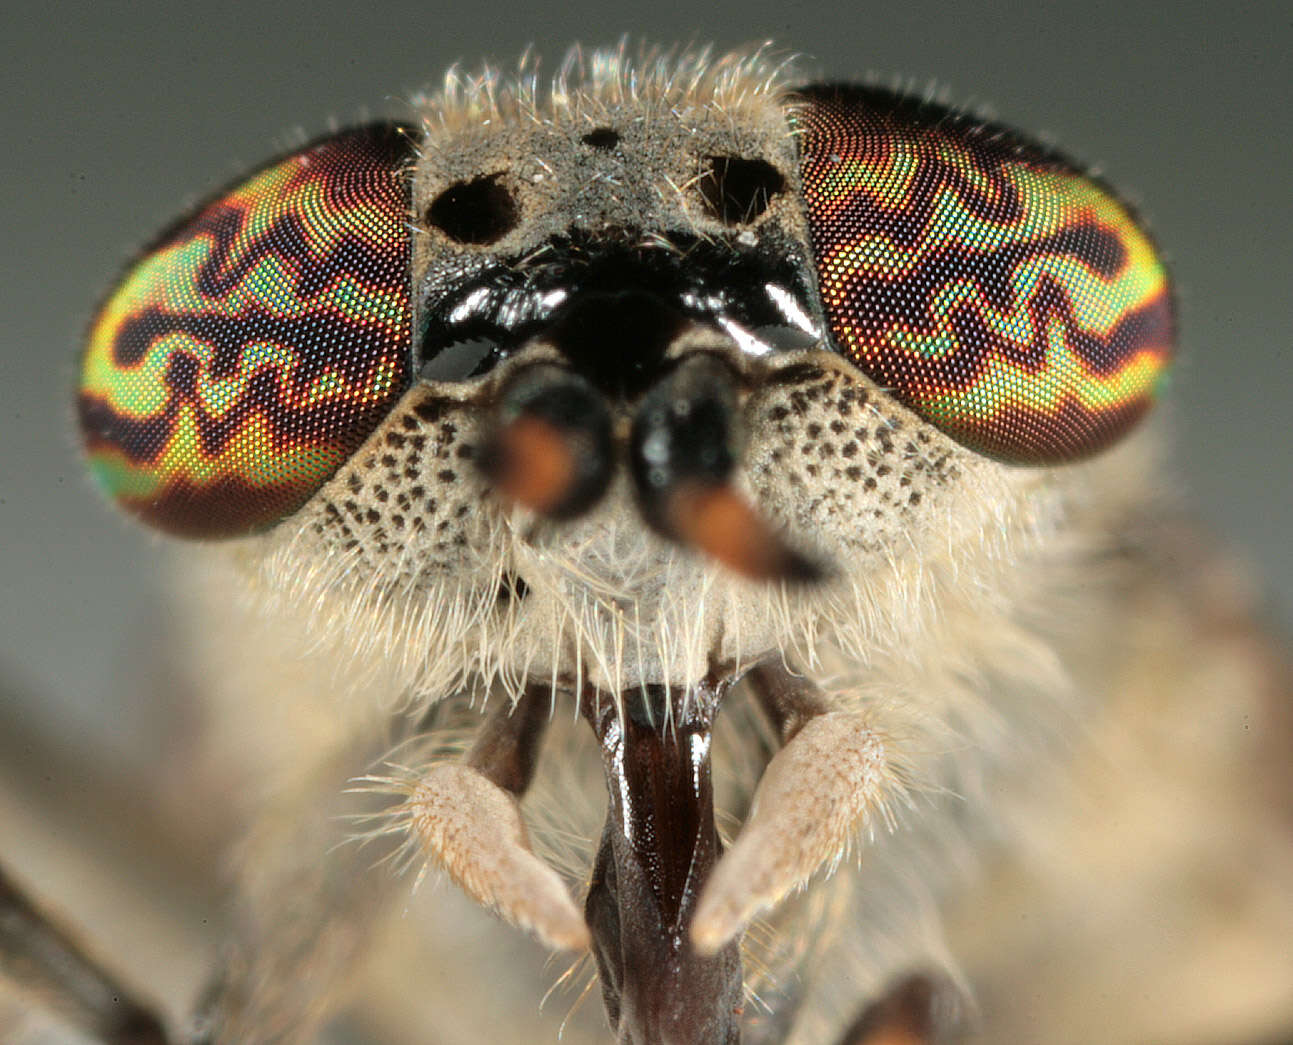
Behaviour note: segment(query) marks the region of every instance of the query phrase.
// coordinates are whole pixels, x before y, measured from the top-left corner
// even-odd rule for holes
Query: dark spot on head
[[[619,143],[621,139],[619,133],[610,127],[599,127],[582,136],[581,141],[585,144],[600,150],[613,150]]]
[[[426,219],[429,224],[441,230],[448,238],[462,244],[483,245],[492,243],[503,237],[516,226],[518,218],[517,208],[510,192],[501,182],[499,173],[453,184],[439,194],[427,209]]]
[[[766,211],[772,199],[784,189],[786,183],[779,171],[765,160],[726,156],[712,156],[707,158],[707,168],[698,182],[698,187],[707,211],[716,219],[727,225],[749,224]]]

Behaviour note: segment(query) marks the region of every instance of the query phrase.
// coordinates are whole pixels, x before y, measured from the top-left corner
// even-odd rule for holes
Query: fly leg
[[[867,1006],[839,1040],[839,1045],[946,1045],[962,1039],[962,1029],[960,996],[956,988],[946,979],[923,974],[913,974],[897,981],[880,997]]]
[[[0,868],[0,977],[16,985],[25,997],[30,996],[106,1045],[167,1045],[168,1040],[158,1016],[132,995],[71,935],[25,896]]]

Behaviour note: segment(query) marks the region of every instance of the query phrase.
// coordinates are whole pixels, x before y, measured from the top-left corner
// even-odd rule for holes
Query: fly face
[[[609,1017],[624,1041],[735,1042],[744,1029],[741,935],[747,924],[840,855],[914,787],[949,785],[948,736],[979,737],[973,708],[1019,686],[979,684],[1037,639],[1020,624],[1040,585],[1020,564],[1049,562],[1075,511],[1074,494],[1150,405],[1171,352],[1172,308],[1160,260],[1126,208],[1066,161],[1004,130],[872,89],[795,85],[761,57],[689,58],[642,67],[603,54],[552,86],[452,83],[411,128],[374,127],[332,136],[274,163],[178,224],[132,268],[96,318],[81,385],[81,425],[95,473],[121,505],[165,532],[229,540],[274,612],[300,617],[315,643],[356,661],[396,663],[396,696],[427,703],[493,686],[490,714],[463,762],[431,765],[407,784],[399,825],[476,898],[555,946],[593,948]],[[560,880],[531,851],[518,802],[528,787],[549,707],[574,706],[600,746],[610,801],[581,912]],[[779,742],[741,831],[726,853],[713,825],[712,729],[736,686]],[[785,990],[786,1027],[803,998]]]

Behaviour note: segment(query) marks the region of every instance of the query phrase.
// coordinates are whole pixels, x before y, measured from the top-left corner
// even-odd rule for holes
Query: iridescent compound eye
[[[134,263],[94,317],[82,366],[78,414],[91,470],[108,494],[151,525],[173,534],[206,538],[239,536],[266,528],[299,508],[366,438],[409,384],[411,341],[407,167],[412,145],[400,129],[382,124],[324,138],[264,168],[172,227]]]
[[[1039,465],[1073,460],[1103,449],[1123,434],[1149,409],[1173,353],[1174,315],[1167,275],[1153,246],[1127,209],[1104,188],[1063,159],[996,127],[875,89],[816,87],[801,92],[793,121],[801,137],[803,185],[823,302],[837,346],[857,366],[922,417],[971,449],[1011,463]]]

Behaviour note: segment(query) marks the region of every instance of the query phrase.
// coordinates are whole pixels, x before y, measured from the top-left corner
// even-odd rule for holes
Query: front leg
[[[148,1005],[136,997],[80,943],[78,939],[26,895],[0,865],[0,987],[11,984],[24,998],[40,1003],[105,1045],[169,1045],[161,1020]]]

